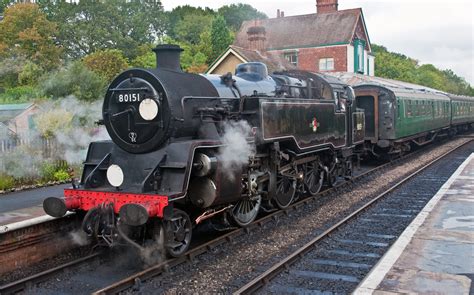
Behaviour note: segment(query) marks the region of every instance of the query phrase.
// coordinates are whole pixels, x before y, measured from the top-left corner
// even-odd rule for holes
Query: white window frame
[[[331,57],[329,58],[323,58],[319,59],[319,71],[333,71],[335,68],[335,59]],[[332,67],[328,67],[329,63],[330,65],[332,62]]]

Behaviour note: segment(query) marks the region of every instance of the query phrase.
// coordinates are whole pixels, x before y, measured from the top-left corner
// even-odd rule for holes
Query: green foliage
[[[14,1],[12,0],[0,0],[0,13],[1,15],[8,6],[9,5]]]
[[[97,51],[89,55],[84,58],[84,63],[88,68],[102,77],[106,81],[111,82],[114,77],[118,74],[124,70],[129,67],[127,59],[123,55],[121,51],[108,49],[104,50]]]
[[[60,61],[61,48],[56,45],[54,40],[57,33],[57,29],[56,24],[47,20],[45,14],[39,9],[38,5],[30,3],[18,3],[7,8],[4,13],[4,18],[0,23],[0,56],[5,58],[10,57],[23,56],[30,60],[36,64],[49,70],[56,68]]]
[[[75,3],[68,3],[64,1],[39,0],[40,5],[50,20],[60,24],[59,29],[58,41],[65,49],[67,56],[71,58],[79,58],[99,50],[108,49],[117,49],[123,52],[127,58],[132,59],[136,57],[138,47],[142,44],[153,42],[156,38],[162,36],[164,31],[166,18],[160,1],[137,1],[115,0],[102,1],[90,0],[82,0]]]
[[[210,22],[215,14],[214,10],[207,8],[195,7],[188,5],[183,6],[178,6],[168,13],[167,30],[167,34],[170,38],[181,41],[191,42],[191,40],[182,40],[179,35],[185,32],[178,32],[188,25],[186,24],[181,24],[187,16],[196,16],[196,18],[190,18],[187,20],[191,22],[202,17],[209,18],[208,26],[210,26]],[[200,29],[196,30],[193,29],[194,33],[194,38],[198,37],[203,30],[201,24],[197,24]],[[199,33],[196,32],[199,31]]]
[[[211,37],[212,51],[211,60],[215,60],[233,41],[232,35],[227,27],[224,17],[219,15],[212,21],[211,33]]]
[[[163,40],[165,44],[175,44],[180,46],[184,50],[181,54],[181,67],[184,71],[196,73],[200,73],[204,72],[207,68],[206,59],[208,58],[203,53],[199,51],[199,46],[193,45],[189,43],[177,41],[167,37]]]
[[[36,99],[39,95],[38,91],[35,87],[29,86],[16,86],[18,87],[10,88],[6,89],[5,92],[0,94],[0,103],[21,103],[30,101]]]
[[[49,75],[46,79],[41,82],[39,86],[44,95],[56,99],[68,96],[73,95],[80,100],[89,101],[97,100],[102,98],[105,92],[106,83],[99,75],[91,71],[80,61],[76,61],[56,72]]]
[[[401,54],[388,51],[385,47],[372,44],[372,50],[376,57],[375,66],[375,75],[378,76],[418,84],[455,94],[474,96],[474,88],[462,78],[456,75],[450,70],[446,70],[442,71],[430,64],[420,65],[418,61]]]
[[[67,171],[67,167],[64,167],[63,163],[59,162],[56,162],[46,161],[42,163],[41,164],[39,168],[41,180],[42,182],[57,181],[66,181],[70,179],[69,173]]]
[[[44,73],[44,71],[41,67],[34,63],[30,61],[27,61],[23,66],[21,71],[18,75],[18,81],[20,85],[36,85],[40,76]]]
[[[154,68],[156,65],[156,61],[155,54],[152,50],[154,47],[154,45],[150,43],[151,44],[147,44],[141,45],[138,49],[138,56],[130,62],[132,67],[149,68]]]
[[[132,59],[131,65],[132,67],[147,68],[154,68],[156,65],[156,58],[154,53],[150,51],[150,52],[137,56],[133,61]]]
[[[269,17],[251,6],[251,5],[239,3],[237,4],[225,5],[218,9],[218,14],[223,16],[227,24],[231,30],[235,31],[239,30],[243,21],[257,19],[265,19]]]
[[[11,189],[15,187],[15,179],[11,176],[3,174],[0,174],[0,190],[7,190]]]
[[[12,58],[6,58],[0,61],[0,87],[7,88],[16,87],[18,84],[18,77],[22,69],[22,64],[27,61],[23,57],[16,58],[10,57]]]
[[[208,15],[190,14],[192,15],[187,15],[180,21],[178,23],[175,29],[176,37],[177,41],[188,42],[194,45],[198,44],[200,40],[200,35],[205,31],[210,29],[211,24],[213,20],[212,16]]]
[[[62,181],[60,182],[68,181],[70,178],[70,176],[68,172],[62,169],[57,171],[54,174],[54,179],[57,181]]]

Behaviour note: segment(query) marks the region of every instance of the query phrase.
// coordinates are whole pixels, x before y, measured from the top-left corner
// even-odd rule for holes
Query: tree
[[[59,34],[59,41],[66,51],[68,57],[73,59],[82,57],[98,50],[109,49],[118,49],[123,52],[126,57],[132,59],[138,55],[137,50],[140,45],[152,42],[164,34],[166,18],[160,1],[138,0],[134,1],[118,0],[98,1],[94,0],[82,0],[77,3],[68,3],[64,1],[58,1],[40,0],[41,7],[49,19],[61,24]]]
[[[183,19],[178,22],[175,29],[176,39],[183,42],[188,42],[196,46],[199,43],[201,34],[205,31],[209,29],[213,20],[211,15],[207,15],[191,14],[190,15],[186,15]]]
[[[8,6],[9,5],[14,1],[12,0],[0,0],[0,13],[1,15]]]
[[[212,23],[211,31],[211,35],[212,53],[211,60],[215,60],[233,41],[233,39],[227,26],[224,17],[217,15],[214,19]]]
[[[47,20],[46,15],[39,9],[38,5],[29,3],[19,3],[8,7],[5,11],[4,18],[0,23],[0,57],[13,57],[22,56],[42,67],[48,70],[55,68],[60,62],[61,49],[55,43],[57,28],[56,24]]]
[[[223,16],[228,26],[234,31],[239,30],[241,26],[243,21],[257,19],[265,19],[269,17],[266,14],[259,11],[251,6],[251,5],[239,3],[240,4],[234,4],[222,6],[222,7],[218,9],[218,14]]]
[[[129,67],[128,62],[121,51],[117,50],[106,49],[106,50],[97,51],[89,55],[84,58],[84,62],[85,66],[109,82],[118,74]]]
[[[169,37],[176,40],[180,39],[178,32],[178,27],[179,23],[183,21],[185,17],[190,15],[199,16],[206,16],[211,18],[215,15],[215,11],[207,7],[204,9],[200,7],[195,7],[188,5],[180,6],[174,8],[171,12],[167,13],[167,26],[166,30]],[[183,41],[190,41],[188,40],[180,40]]]
[[[58,71],[47,76],[45,80],[41,81],[40,88],[44,95],[57,99],[73,95],[80,100],[89,101],[97,100],[103,98],[106,82],[101,77],[90,70],[80,61],[77,61],[70,64],[66,67]]]
[[[449,70],[442,71],[430,64],[420,65],[418,61],[401,54],[388,51],[385,47],[372,44],[373,53],[376,55],[375,70],[375,75],[381,77],[404,81],[421,85],[455,94],[474,96],[474,89],[462,78],[455,75],[453,71]]]

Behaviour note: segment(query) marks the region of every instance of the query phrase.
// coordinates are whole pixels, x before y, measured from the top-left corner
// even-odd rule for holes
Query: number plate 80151
[[[140,102],[142,99],[142,94],[140,93],[122,93],[116,95],[116,99],[118,103],[125,103]]]

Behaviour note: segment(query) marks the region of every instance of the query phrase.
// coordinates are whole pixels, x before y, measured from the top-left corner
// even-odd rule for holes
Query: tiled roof
[[[266,41],[265,45],[268,50],[323,46],[324,45],[329,45],[346,44],[351,42],[358,21],[362,13],[360,8],[356,8],[328,13],[311,14],[259,20],[257,25],[265,27],[266,33]],[[235,45],[240,47],[249,48],[249,44],[247,32],[249,28],[255,25],[255,21],[245,21],[236,36]]]
[[[23,104],[1,104],[0,107],[0,122],[6,122],[17,116],[27,109],[31,107],[34,103],[25,103]]]
[[[294,69],[297,68],[290,63],[283,57],[275,53],[267,52],[264,54],[256,50],[251,50],[236,46],[232,45],[229,47],[236,52],[242,57],[249,62],[261,62],[267,65],[268,71],[270,73],[286,70]]]

